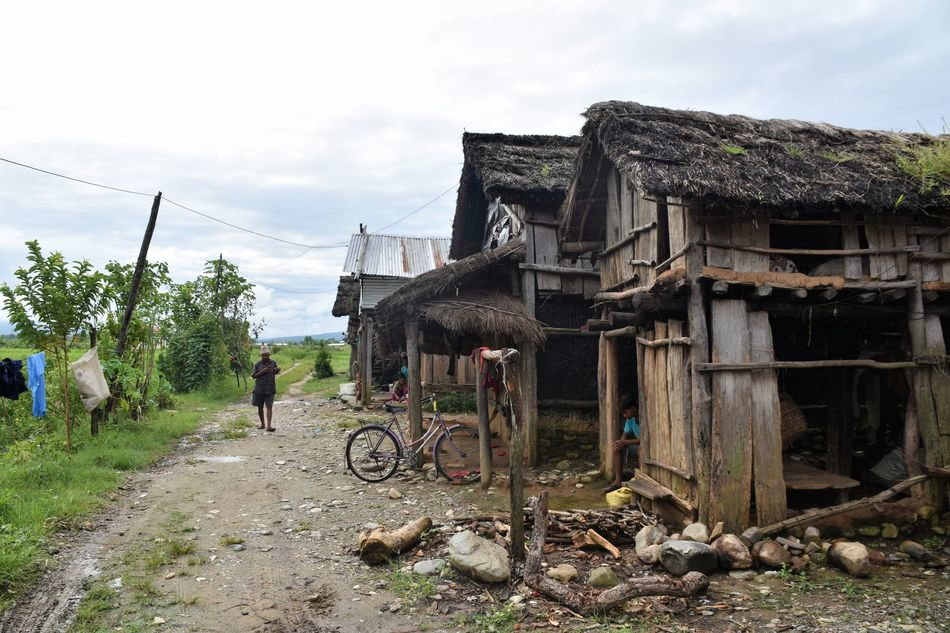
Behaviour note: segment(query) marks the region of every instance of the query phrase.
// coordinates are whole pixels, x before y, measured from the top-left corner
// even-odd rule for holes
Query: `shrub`
[[[328,346],[324,341],[319,341],[314,368],[312,374],[316,379],[332,377],[334,373],[331,362],[330,352]]]
[[[227,356],[218,323],[212,315],[204,314],[192,324],[177,333],[170,339],[167,352],[159,361],[163,375],[177,392],[189,392],[198,390],[209,386],[214,378],[223,374],[227,366]]]

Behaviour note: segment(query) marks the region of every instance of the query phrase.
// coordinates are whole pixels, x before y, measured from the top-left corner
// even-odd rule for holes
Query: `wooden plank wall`
[[[740,532],[748,526],[752,483],[752,413],[750,402],[752,391],[752,377],[750,372],[733,372],[723,371],[714,373],[712,380],[712,437],[710,511],[710,522],[723,521],[727,532]],[[750,327],[746,302],[742,300],[714,300],[712,304],[712,363],[742,363],[751,361]]]
[[[717,219],[705,222],[706,241],[725,244],[764,247],[770,247],[769,225],[765,220],[745,219],[731,222]],[[707,247],[707,265],[747,272],[767,272],[769,268],[769,255],[723,248]]]
[[[457,356],[456,367],[456,375],[451,377],[448,373],[449,367],[449,356],[423,353],[421,357],[421,371],[422,381],[429,385],[438,384],[448,384],[452,385],[463,384],[474,384],[476,373],[469,358],[465,356]]]
[[[684,247],[687,243],[686,214],[686,207],[681,204],[676,204],[674,200],[674,203],[667,206],[669,241],[669,251],[671,255]],[[686,255],[683,255],[672,262],[670,268],[671,270],[686,269]]]
[[[691,482],[667,468],[643,462],[649,460],[693,475],[691,421],[687,395],[690,388],[689,374],[685,370],[690,351],[688,346],[677,345],[650,347],[638,343],[637,349],[638,371],[641,393],[641,469],[659,483],[669,488],[683,500],[695,501]],[[683,323],[679,321],[655,321],[653,331],[646,333],[645,339],[653,340],[683,336]]]
[[[606,229],[605,247],[609,247],[626,238],[632,230],[658,220],[657,202],[645,199],[627,179],[618,173],[616,169],[612,169],[607,178]],[[619,249],[603,256],[600,261],[602,288],[613,287],[625,281],[633,285],[645,285],[651,283],[655,278],[654,266],[641,265],[635,266],[630,264],[630,260],[643,260],[657,263],[658,243],[658,231],[654,229],[639,233],[636,239]],[[679,218],[684,223],[681,207]],[[631,279],[635,274],[639,276],[635,282]]]
[[[786,492],[784,482],[781,430],[781,414],[776,373],[773,369],[752,372],[751,408],[752,412],[752,459],[757,525],[766,525],[784,520],[787,507]],[[749,313],[749,322],[751,342],[751,362],[770,362],[774,360],[772,332],[767,311],[755,311]]]

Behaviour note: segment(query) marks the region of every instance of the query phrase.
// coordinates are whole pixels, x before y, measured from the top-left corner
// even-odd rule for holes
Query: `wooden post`
[[[916,406],[917,424],[929,465],[941,467],[950,462],[950,438],[941,434],[941,422],[950,427],[950,412],[945,411],[950,394],[945,388],[945,381],[938,374],[939,369],[928,367],[913,368],[913,390]],[[908,328],[913,359],[930,354],[945,354],[938,318],[929,316],[924,313],[921,281],[923,276],[920,260],[911,260],[909,267],[909,277],[919,283],[911,289],[908,304]],[[940,510],[946,505],[947,483],[939,479],[929,479],[924,486],[924,494],[928,502]],[[934,338],[940,337],[939,345],[931,345],[928,335],[927,319],[935,319]],[[947,417],[946,421],[940,419],[941,408]]]
[[[606,459],[605,463],[606,475],[611,476],[614,471],[614,452],[611,445],[619,438],[620,415],[619,410],[619,362],[618,353],[619,341],[604,337],[606,342],[605,350],[606,354],[605,363],[605,382],[606,438]]]
[[[527,418],[528,408],[523,396],[519,366],[519,362],[511,362],[506,365],[506,390],[509,396],[512,434],[511,438],[509,472],[510,500],[510,528],[509,535],[511,546],[511,554],[513,561],[523,561],[525,556],[524,539],[524,478],[523,474],[525,441],[525,422]]]
[[[826,421],[827,427],[827,471],[850,477],[852,461],[852,445],[851,416],[845,403],[851,382],[845,375],[846,368],[832,368],[827,370],[826,391],[826,400],[828,404]]]
[[[362,406],[368,406],[371,404],[373,384],[373,327],[374,329],[373,317],[368,313],[364,312],[362,317],[363,325],[363,356],[361,364],[362,384]]]
[[[607,399],[607,381],[606,376],[608,339],[602,332],[599,337],[598,362],[598,374],[597,378],[599,407],[599,444],[600,467],[605,477],[613,478],[613,474],[609,462],[609,455],[612,449],[608,443],[608,427],[610,423]]]
[[[97,407],[90,412],[90,432],[92,436],[97,436],[99,431],[99,425],[103,418],[103,410],[101,407]],[[98,331],[96,327],[91,324],[89,328],[90,349],[98,347]]]
[[[151,239],[153,234],[162,197],[162,193],[158,192],[154,198],[150,214],[131,282],[129,295],[116,343],[116,358],[121,359],[124,353],[129,327],[147,259],[147,255]]]
[[[708,327],[704,295],[699,279],[705,260],[704,248],[697,247],[689,250],[686,256],[687,264],[687,277],[690,287],[688,306],[688,335],[692,342],[689,355],[689,371],[691,378],[690,412],[693,455],[697,489],[696,500],[699,521],[708,522],[710,506],[711,406],[710,376],[697,370],[698,365],[709,361]],[[703,226],[696,216],[696,209],[689,207],[685,208],[687,241],[693,242],[703,238]],[[671,198],[670,203],[680,203],[679,199]]]
[[[488,408],[488,396],[485,381],[489,363],[479,356],[475,358],[477,372],[476,389],[480,453],[481,489],[487,489],[491,483],[491,433]]]
[[[414,441],[422,437],[423,432],[422,425],[422,408],[421,403],[422,395],[421,366],[419,348],[419,327],[418,320],[415,314],[409,314],[406,319],[405,326],[407,358],[408,366],[408,384],[409,388],[408,405],[410,441]]]
[[[539,461],[538,438],[538,419],[537,350],[535,344],[524,342],[522,346],[520,363],[522,368],[521,377],[522,398],[524,405],[523,427],[529,463],[535,467]],[[536,272],[525,269],[522,273],[522,300],[528,312],[532,317],[536,317]],[[528,251],[533,256],[533,231],[526,231],[527,242],[530,247]]]

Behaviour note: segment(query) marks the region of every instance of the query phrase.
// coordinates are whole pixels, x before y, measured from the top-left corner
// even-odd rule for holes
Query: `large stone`
[[[821,540],[820,532],[818,528],[813,526],[809,526],[805,528],[805,529],[802,541],[806,544],[813,543],[820,544]]]
[[[933,561],[935,557],[927,548],[920,544],[909,540],[905,540],[899,545],[899,550],[914,559],[920,562],[929,562]]]
[[[709,543],[709,534],[707,526],[701,522],[696,522],[689,525],[682,531],[681,536],[683,540],[689,540],[701,543]]]
[[[851,575],[859,577],[865,577],[870,575],[871,567],[868,550],[863,543],[847,541],[840,541],[833,544],[829,551],[829,556],[833,563],[844,570]]]
[[[551,578],[563,582],[568,582],[574,579],[578,576],[578,572],[576,568],[569,564],[562,564],[547,570],[546,575]]]
[[[733,534],[725,534],[714,541],[712,546],[716,553],[719,566],[724,569],[729,570],[748,569],[752,567],[753,561],[750,551],[742,542],[740,538]]]
[[[609,567],[603,566],[592,570],[588,578],[588,584],[594,587],[603,588],[609,588],[619,584],[619,580],[614,570]]]
[[[747,547],[751,547],[755,544],[763,539],[764,535],[762,531],[759,527],[754,526],[746,529],[740,536],[743,542]]]
[[[507,550],[499,545],[478,536],[472,531],[467,530],[456,534],[449,540],[448,555],[448,562],[455,568],[465,574],[486,582],[504,582],[510,577],[510,569]]]
[[[899,529],[895,524],[891,523],[881,523],[881,536],[886,539],[894,539],[898,537],[899,533]]]
[[[724,531],[724,522],[718,521],[714,526],[710,533],[709,542],[710,544],[723,535]]]
[[[647,564],[655,564],[658,560],[658,545],[666,540],[666,536],[661,529],[655,526],[645,526],[639,531],[635,537],[635,550],[638,557],[641,561]]]
[[[710,574],[716,569],[718,561],[716,553],[712,547],[706,544],[693,541],[671,541],[664,542],[659,548],[659,559],[664,568],[670,573],[676,576],[682,576],[691,571],[696,571],[706,574]]]
[[[764,541],[760,541],[753,546],[752,551],[753,557],[762,565],[773,568],[778,568],[791,563],[791,557],[789,552],[774,540],[768,540]]]
[[[412,569],[413,573],[425,576],[432,576],[440,574],[446,564],[444,559],[429,559],[420,561],[414,564]]]

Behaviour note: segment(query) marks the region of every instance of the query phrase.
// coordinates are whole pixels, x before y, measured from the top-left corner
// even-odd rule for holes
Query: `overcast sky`
[[[461,163],[462,131],[575,134],[587,105],[611,98],[653,105],[828,122],[852,127],[939,132],[950,112],[950,4],[944,0],[647,1],[355,2],[57,2],[6,0],[0,5],[0,156],[80,178],[149,193],[160,190],[172,200],[255,230],[312,246],[345,243],[361,222],[377,230],[452,188],[434,204],[385,231],[392,234],[449,236]],[[257,284],[258,316],[267,320],[267,337],[343,330],[345,324],[329,315],[346,248],[304,250],[233,230],[167,204],[162,206],[149,258],[167,261],[177,282],[195,277],[205,261],[223,254]],[[13,281],[13,271],[24,262],[26,239],[39,239],[43,248],[102,265],[112,259],[131,263],[137,254],[151,202],[148,198],[97,189],[0,163],[0,281]],[[9,330],[0,311],[0,332]]]

